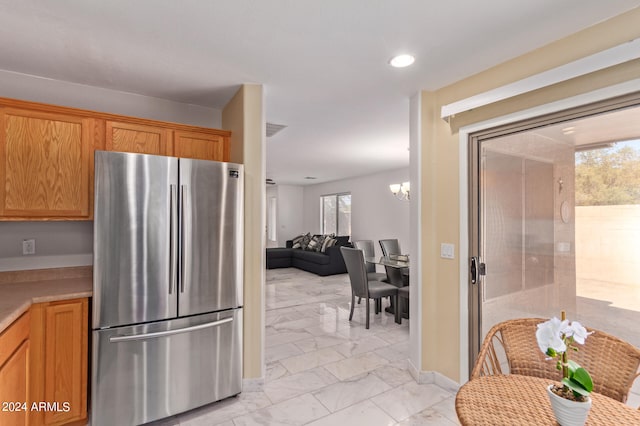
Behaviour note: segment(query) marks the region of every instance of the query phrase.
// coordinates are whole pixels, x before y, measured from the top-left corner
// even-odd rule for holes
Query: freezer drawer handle
[[[221,320],[175,330],[171,330],[135,335],[127,335],[110,337],[109,341],[113,343],[156,338],[169,336],[194,331],[214,327],[233,321],[233,317],[229,317]]]

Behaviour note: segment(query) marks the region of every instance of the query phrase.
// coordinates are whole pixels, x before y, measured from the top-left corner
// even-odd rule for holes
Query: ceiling
[[[530,132],[546,138],[551,141],[564,143],[578,150],[585,150],[590,148],[605,147],[610,143],[640,140],[640,107],[630,107],[610,112],[593,115],[583,118],[564,122],[535,129]]]
[[[288,126],[267,141],[266,176],[281,184],[317,183],[409,166],[409,98],[420,90],[435,90],[640,5],[638,0],[543,0],[529,1],[497,0],[451,0],[445,3],[425,0],[179,0],[55,0],[0,0],[0,69],[222,109],[241,83],[259,83],[265,86],[266,121]],[[409,52],[417,58],[413,67],[395,70],[386,63],[394,54]],[[308,175],[318,179],[305,180]]]

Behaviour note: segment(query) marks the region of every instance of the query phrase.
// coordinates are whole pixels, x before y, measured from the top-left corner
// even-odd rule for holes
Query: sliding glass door
[[[473,365],[480,343],[489,329],[498,322],[513,318],[559,316],[561,310],[566,310],[568,316],[588,326],[606,331],[639,346],[640,336],[635,325],[640,323],[640,223],[640,101],[640,94],[473,135],[470,139],[470,251],[475,260],[469,285],[470,339],[470,364]]]

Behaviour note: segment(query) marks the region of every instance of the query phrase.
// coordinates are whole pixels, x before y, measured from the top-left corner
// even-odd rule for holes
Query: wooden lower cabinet
[[[27,404],[29,400],[29,378],[30,342],[29,337],[30,319],[29,312],[26,312],[0,335],[0,405],[0,425],[26,425],[29,413]]]
[[[41,405],[43,410],[32,410],[29,414],[29,425],[62,425],[87,419],[88,333],[88,298],[62,301],[34,304],[31,308],[31,355],[30,400]]]

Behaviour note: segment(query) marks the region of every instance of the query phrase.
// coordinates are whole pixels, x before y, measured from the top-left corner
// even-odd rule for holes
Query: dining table
[[[409,259],[407,255],[390,255],[392,256],[370,257],[366,257],[364,262],[370,263],[377,264],[394,268],[409,268]]]
[[[462,425],[557,425],[546,389],[548,385],[557,383],[549,379],[513,374],[505,375],[483,376],[472,379],[461,387],[456,396],[455,407],[458,418]],[[607,425],[640,425],[640,411],[606,396],[593,392],[591,393],[592,405],[586,422],[586,426]]]
[[[390,256],[372,257],[365,257],[365,262],[384,266],[387,268],[399,269],[400,271],[401,281],[390,283],[399,287],[409,286],[409,255],[388,255]],[[403,299],[401,313],[402,318],[409,319],[409,303],[408,299]],[[395,306],[390,306],[384,309],[387,313],[395,314]]]
[[[392,256],[370,257],[365,257],[365,262],[368,263],[376,264],[395,269],[400,269],[402,277],[402,286],[409,285],[409,276],[410,266],[409,259],[408,255],[390,255]]]

